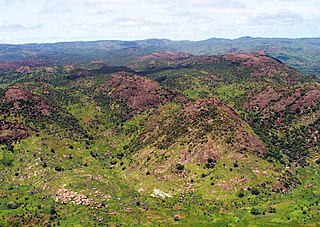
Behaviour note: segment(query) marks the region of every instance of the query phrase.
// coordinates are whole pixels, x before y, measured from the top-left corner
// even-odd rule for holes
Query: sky
[[[105,40],[135,40],[151,38],[165,38],[173,40],[202,40],[214,37],[235,39],[243,36],[262,37],[286,37],[290,38],[313,37],[320,37],[320,0],[50,0],[0,0],[0,43],[36,43],[70,41]]]

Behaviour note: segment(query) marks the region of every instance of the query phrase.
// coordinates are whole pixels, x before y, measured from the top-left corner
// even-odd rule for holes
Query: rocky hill
[[[235,53],[224,55],[200,56],[184,53],[158,52],[150,54],[125,58],[126,66],[112,66],[98,60],[84,64],[65,62],[65,65],[36,65],[11,63],[15,67],[3,68],[1,72],[0,131],[0,226],[60,225],[65,226],[80,225],[172,225],[177,224],[190,226],[209,225],[225,226],[230,224],[236,226],[259,225],[316,225],[319,221],[318,207],[319,203],[319,118],[320,89],[317,81],[263,53]],[[117,43],[113,44],[132,49],[136,43]],[[155,48],[165,48],[161,43],[156,42]]]

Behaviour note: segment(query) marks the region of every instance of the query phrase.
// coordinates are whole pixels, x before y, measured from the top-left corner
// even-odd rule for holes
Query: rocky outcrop
[[[21,125],[8,122],[4,121],[0,121],[0,143],[6,143],[22,139],[24,139],[30,136],[30,134],[26,128]]]
[[[78,205],[82,205],[89,206],[94,204],[94,202],[84,195],[81,194],[70,190],[68,190],[63,187],[59,189],[56,192],[54,196],[56,201],[59,202],[66,204],[71,203],[77,204]]]
[[[161,52],[159,53],[152,53],[147,55],[143,57],[138,59],[139,61],[156,60],[177,60],[189,58],[192,56],[190,53],[177,52],[179,53],[173,52]]]
[[[107,94],[113,98],[121,98],[126,100],[128,106],[135,112],[143,111],[149,108],[156,107],[163,103],[167,102],[178,101],[183,103],[187,103],[188,101],[185,97],[178,93],[166,89],[161,86],[156,82],[147,78],[141,76],[133,75],[129,73],[125,72],[120,72],[113,75],[111,79],[101,86],[101,89],[110,92]]]
[[[49,115],[53,110],[54,112],[54,108],[43,100],[43,98],[37,95],[27,91],[19,87],[12,87],[8,89],[7,89],[2,98],[2,111],[15,112],[24,109],[29,110],[27,111],[31,113],[34,115]]]

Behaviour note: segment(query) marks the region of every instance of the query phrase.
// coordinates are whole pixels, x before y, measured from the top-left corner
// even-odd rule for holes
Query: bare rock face
[[[135,75],[125,72],[120,72],[113,75],[111,79],[101,87],[104,90],[108,90],[111,97],[116,98],[122,98],[127,101],[128,106],[135,112],[143,111],[147,109],[152,107],[156,107],[165,102],[179,101],[183,103],[187,103],[187,99],[179,93],[167,90],[159,85],[158,83],[147,78]]]
[[[68,190],[63,187],[59,189],[56,192],[54,196],[56,201],[59,202],[66,204],[69,203],[73,203],[79,205],[84,205],[89,206],[93,204],[93,201],[88,198],[86,196],[79,193]]]
[[[24,60],[20,61],[0,61],[0,69],[11,70],[15,71],[18,73],[32,73],[32,67],[38,67],[45,66],[45,62],[41,60]]]
[[[32,72],[32,70],[30,66],[23,66],[19,68],[15,71],[18,73],[22,73],[31,74]]]
[[[320,102],[320,86],[317,86],[313,85],[315,86],[310,86],[308,87],[309,91],[308,91],[297,100],[296,103],[291,106],[291,110],[294,111],[298,108],[301,110],[308,109],[306,108],[312,107],[316,105]]]
[[[194,120],[202,113],[200,112],[208,111],[208,106],[215,106],[219,108],[236,120],[240,120],[240,118],[236,112],[234,110],[219,99],[215,98],[212,98],[208,99],[200,99],[193,102],[191,102],[187,103],[183,112],[187,120],[193,121]]]
[[[24,139],[30,136],[30,134],[27,129],[22,126],[22,125],[11,123],[4,121],[0,121],[0,143],[11,142],[17,140]]]
[[[68,73],[72,72],[76,70],[74,66],[72,65],[64,65],[63,67],[64,71]]]
[[[12,87],[7,90],[2,98],[2,111],[6,111],[13,112],[18,111],[24,108],[25,108],[31,112],[35,115],[49,115],[54,109],[51,105],[47,104],[41,97],[35,94],[29,92],[19,87]],[[4,109],[4,106],[6,106],[10,109]]]
[[[3,101],[8,104],[9,103],[17,101],[26,101],[31,98],[31,93],[28,92],[18,87],[10,87],[5,93],[4,98],[3,96]]]
[[[187,58],[190,58],[192,55],[189,53],[185,53],[181,52],[177,53],[173,52],[164,52],[160,53],[152,53],[147,55],[143,57],[138,59],[139,61],[156,60],[179,60]]]
[[[253,112],[263,110],[269,108],[275,112],[279,112],[284,111],[287,107],[291,112],[295,112],[298,108],[301,112],[318,104],[320,100],[320,87],[316,85],[313,85],[302,88],[293,89],[289,89],[278,91],[275,90],[271,87],[266,88],[253,97],[249,98],[249,100],[243,104],[243,108],[247,110]],[[302,89],[306,91],[302,92]]]
[[[247,130],[247,126],[246,125],[235,111],[235,110],[220,100],[212,98],[210,99],[201,99],[194,102],[191,102],[187,104],[184,110],[184,114],[187,120],[193,121],[203,112],[208,111],[208,106],[214,106],[221,110],[225,116],[230,117],[234,121],[238,123],[229,130],[236,130],[236,137],[238,137],[241,142],[241,146],[244,148],[249,148],[254,150],[256,149],[262,153],[267,152],[266,146],[258,139],[256,135],[251,132]],[[203,150],[208,150],[207,148]],[[215,146],[210,146],[213,147]],[[218,152],[213,152],[216,153]]]
[[[272,78],[279,77],[288,84],[292,85],[303,76],[300,72],[289,67],[278,60],[266,55],[263,53],[256,54],[254,53],[235,53],[223,56],[222,55],[222,59],[228,61],[239,63],[244,66],[253,68],[250,78],[250,80],[260,80],[266,78]]]
[[[270,57],[267,56],[263,54],[244,53],[235,53],[233,54],[229,54],[224,56],[223,59],[230,61],[239,62],[243,64],[244,65],[250,65],[252,66],[259,65],[261,64],[270,62]]]
[[[251,111],[260,110],[266,108],[266,107],[271,101],[275,101],[279,99],[280,96],[281,95],[272,88],[268,88],[260,93],[255,97],[254,97],[243,105],[244,109]]]

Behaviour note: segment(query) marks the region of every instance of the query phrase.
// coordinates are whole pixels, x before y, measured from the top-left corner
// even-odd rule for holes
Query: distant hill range
[[[197,55],[213,55],[244,52],[262,52],[283,62],[297,69],[306,74],[320,76],[320,38],[302,38],[298,39],[278,38],[262,38],[243,37],[236,39],[229,39],[213,38],[201,41],[173,41],[166,39],[152,39],[133,41],[126,41],[108,40],[81,42],[66,42],[46,44],[28,44],[18,45],[0,44],[0,60],[3,66],[5,61],[28,60],[39,61],[57,65],[77,62],[80,64],[95,60],[101,60],[107,63],[115,65],[126,65],[129,61],[147,54],[157,52],[185,52]]]

